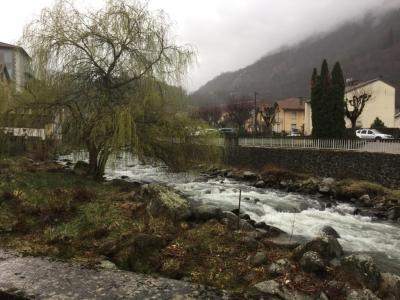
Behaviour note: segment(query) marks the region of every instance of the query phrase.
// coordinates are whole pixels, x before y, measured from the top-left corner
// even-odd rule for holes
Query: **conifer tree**
[[[319,120],[319,133],[318,138],[330,138],[330,132],[332,124],[330,116],[331,112],[331,99],[330,101],[331,93],[330,91],[331,87],[331,78],[327,61],[325,58],[321,66],[320,83],[320,88],[319,111],[318,109],[319,116],[317,117]]]
[[[330,116],[331,128],[330,137],[335,138],[345,138],[345,105],[344,101],[345,91],[345,82],[341,66],[337,61],[332,71],[331,97],[329,99],[331,102],[330,108],[331,110]]]
[[[312,118],[312,122],[313,130],[312,135],[315,137],[319,137],[320,133],[320,105],[321,100],[320,93],[321,95],[320,90],[321,87],[320,82],[320,78],[318,74],[318,72],[316,68],[314,68],[311,80],[311,100]]]

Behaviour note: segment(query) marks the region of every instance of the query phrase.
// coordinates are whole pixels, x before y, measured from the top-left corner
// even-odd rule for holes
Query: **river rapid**
[[[372,220],[371,217],[362,216],[353,214],[355,207],[346,203],[340,203],[335,206],[328,208],[317,198],[313,196],[286,192],[270,189],[263,189],[252,187],[248,183],[226,178],[208,178],[204,176],[185,173],[171,173],[162,165],[141,164],[138,160],[125,157],[120,157],[112,160],[106,170],[106,179],[110,180],[122,177],[126,180],[144,183],[160,183],[171,187],[183,194],[194,204],[209,204],[217,205],[224,210],[231,210],[238,207],[239,190],[242,190],[242,199],[241,210],[249,215],[253,220],[277,227],[303,240],[311,239],[319,235],[321,228],[327,225],[332,226],[341,236],[339,241],[346,252],[358,252],[367,253],[373,257],[382,271],[392,272],[400,275],[400,226],[393,223]],[[77,157],[71,159],[76,162]]]

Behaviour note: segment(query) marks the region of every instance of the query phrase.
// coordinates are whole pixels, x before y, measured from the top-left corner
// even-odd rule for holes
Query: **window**
[[[370,130],[368,130],[368,134],[373,135],[374,133]]]
[[[361,134],[366,134],[367,132],[367,130],[363,130],[362,129]]]
[[[292,120],[296,120],[296,112],[291,112],[291,116]]]
[[[296,130],[297,128],[297,124],[291,124],[291,130]]]

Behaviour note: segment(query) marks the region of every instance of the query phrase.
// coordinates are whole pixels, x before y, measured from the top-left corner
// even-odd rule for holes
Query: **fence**
[[[341,140],[335,139],[319,139],[297,138],[239,138],[239,146],[254,147],[277,148],[313,149],[339,150],[348,151],[374,152],[387,153],[400,154],[400,140],[380,140],[376,141],[372,140],[348,139]]]

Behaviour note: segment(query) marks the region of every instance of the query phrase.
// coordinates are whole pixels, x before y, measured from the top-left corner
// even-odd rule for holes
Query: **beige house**
[[[369,128],[377,117],[383,121],[386,127],[395,127],[395,88],[379,78],[368,81],[355,84],[351,84],[346,87],[345,99],[351,99],[355,96],[366,93],[372,95],[371,99],[367,102],[363,111],[357,122],[357,126],[361,128]],[[312,131],[312,113],[310,100],[305,105],[305,135],[311,135]],[[347,128],[351,128],[351,123],[349,119],[345,118]]]
[[[288,133],[294,130],[301,132],[303,132],[304,128],[305,116],[305,106],[306,100],[302,98],[290,98],[286,99],[277,101],[278,107],[279,109],[275,119],[275,123],[273,127],[273,132],[280,133],[284,132]]]

